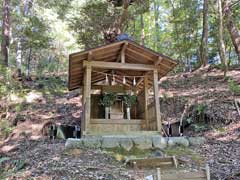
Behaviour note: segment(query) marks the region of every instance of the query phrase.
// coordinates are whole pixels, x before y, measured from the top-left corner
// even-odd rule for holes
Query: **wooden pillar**
[[[125,63],[125,52],[123,50],[121,53],[121,63]]]
[[[83,136],[85,131],[85,112],[84,101],[85,97],[84,96],[84,86],[82,86],[81,89],[81,95],[82,93],[81,102],[82,106],[81,119],[81,136]]]
[[[159,71],[155,70],[153,72],[153,79],[154,83],[153,81],[154,85],[153,83],[154,88],[154,92],[155,106],[156,119],[157,123],[157,131],[161,132],[162,126],[160,112],[160,106],[158,94],[159,93],[158,80],[158,72]]]
[[[121,56],[121,63],[125,63],[125,51],[128,45],[128,42],[124,43],[124,44],[122,48],[120,56]]]
[[[144,106],[145,110],[144,108],[145,114],[144,112],[145,118],[144,116],[145,120],[145,129],[148,130],[149,130],[149,126],[148,111],[148,95],[149,97],[148,90],[149,83],[148,80],[148,76],[144,76]]]
[[[85,133],[84,133],[85,135],[88,131],[89,132],[90,119],[91,117],[90,118],[91,112],[91,75],[92,67],[89,65],[88,64],[85,68],[84,77],[84,86],[83,91],[84,97],[83,95],[84,111],[84,119],[85,123],[84,121],[85,126],[84,129]]]

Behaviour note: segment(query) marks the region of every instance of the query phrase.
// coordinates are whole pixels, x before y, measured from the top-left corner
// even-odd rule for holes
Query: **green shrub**
[[[232,93],[238,95],[240,95],[240,85],[239,85],[235,82],[233,80],[229,80],[228,83],[229,88]]]
[[[190,117],[185,120],[187,123],[188,124],[192,124],[193,123],[193,119]]]
[[[127,94],[123,95],[122,99],[123,97],[123,102],[126,106],[130,108],[131,107],[137,103],[137,96],[135,95],[134,95]]]
[[[195,115],[199,123],[200,122],[204,122],[205,120],[205,113],[207,109],[207,105],[205,104],[198,104],[195,109]]]
[[[204,114],[205,110],[206,112],[207,106],[206,104],[200,104],[198,105],[197,106],[197,115],[202,116],[200,115]]]
[[[195,132],[200,132],[208,130],[208,126],[205,124],[200,124],[194,123],[196,124],[192,124],[191,126]]]
[[[111,107],[114,103],[116,99],[117,98],[116,93],[107,93],[103,94],[103,96],[100,101],[100,105],[104,106],[105,107]]]
[[[1,120],[0,123],[0,137],[7,138],[13,130],[13,126],[12,128],[11,125],[9,122],[10,121],[8,121],[4,119],[5,120]]]

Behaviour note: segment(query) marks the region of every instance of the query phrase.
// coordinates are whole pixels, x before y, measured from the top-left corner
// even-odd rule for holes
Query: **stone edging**
[[[121,136],[110,136],[94,137],[90,137],[79,139],[73,139],[71,138],[66,140],[65,147],[66,149],[75,148],[91,148],[95,149],[102,148],[102,149],[107,148],[116,148],[121,147],[127,151],[129,151],[134,147],[140,149],[163,149],[168,147],[179,146],[186,146],[184,147],[200,145],[204,143],[205,143],[206,139],[203,137],[163,137],[158,135],[148,136],[131,136],[123,135]]]

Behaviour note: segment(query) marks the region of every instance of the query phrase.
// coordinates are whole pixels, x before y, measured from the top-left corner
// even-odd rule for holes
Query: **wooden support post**
[[[157,132],[158,130],[161,134],[162,125],[160,113],[160,106],[158,94],[159,93],[158,80],[158,72],[159,71],[155,70],[153,72],[153,81],[154,91],[155,107],[156,118],[157,124]]]
[[[125,63],[125,51],[128,45],[128,42],[126,42],[123,46],[121,52],[121,63]]]
[[[206,170],[206,174],[207,180],[210,180],[210,168],[208,164],[207,163],[205,168]]]
[[[157,60],[157,61],[154,62],[155,65],[157,65],[161,63],[163,59],[160,55]]]
[[[83,89],[84,97],[83,101],[84,105],[84,117],[85,123],[84,121],[85,127],[84,126],[85,134],[88,132],[89,132],[90,114],[91,114],[91,73],[92,69],[91,66],[87,65],[85,69],[84,76],[84,91]]]
[[[175,156],[173,156],[173,160],[175,168],[178,168],[178,164],[177,160]]]
[[[84,99],[85,99],[84,94],[84,89],[82,85],[81,90],[82,98],[81,96],[82,110],[81,115],[80,119],[81,117],[81,138],[84,134],[85,130],[85,116],[84,118],[85,114]]]
[[[160,168],[157,168],[157,180],[161,180],[161,172]]]
[[[121,63],[125,63],[125,53],[123,53],[125,52],[121,53]]]
[[[148,80],[148,76],[144,76],[144,95],[145,97],[144,102],[145,114],[144,112],[145,118],[144,117],[145,121],[145,130],[149,130],[149,126],[148,111],[148,95],[149,97],[148,91],[148,87],[149,83]]]

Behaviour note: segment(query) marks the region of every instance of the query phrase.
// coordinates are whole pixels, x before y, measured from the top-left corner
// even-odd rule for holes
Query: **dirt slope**
[[[209,140],[204,146],[198,147],[194,150],[206,158],[211,168],[213,179],[239,179],[240,165],[240,126],[239,117],[234,101],[240,98],[230,90],[228,81],[231,79],[238,83],[240,82],[240,70],[232,70],[228,72],[228,79],[224,79],[222,70],[208,67],[191,73],[185,73],[172,76],[168,76],[161,79],[160,88],[161,113],[165,121],[175,121],[181,118],[186,105],[191,106],[183,119],[189,120],[193,126],[187,129],[188,134],[196,136],[204,136]],[[9,170],[13,167],[24,173],[19,175],[19,178],[30,177],[32,172],[36,177],[42,178],[53,177],[57,180],[62,174],[61,167],[67,167],[60,164],[69,162],[73,167],[66,171],[71,179],[71,172],[76,170],[78,166],[84,169],[81,163],[86,163],[84,159],[74,160],[75,155],[65,155],[63,148],[64,142],[45,142],[41,135],[41,129],[46,122],[52,120],[57,123],[74,124],[79,123],[81,107],[79,91],[68,92],[66,88],[66,83],[58,78],[47,79],[26,82],[22,83],[23,88],[17,90],[8,97],[11,101],[8,102],[9,112],[5,114],[6,97],[1,97],[0,108],[1,125],[5,118],[10,122],[16,125],[14,128],[9,130],[6,123],[0,134],[4,131],[11,132],[8,139],[0,141],[0,162],[3,157],[10,157],[9,167],[4,166],[4,168]],[[96,157],[93,162],[102,165],[96,167],[106,175],[112,176],[110,172],[117,168],[121,169],[120,164],[106,155],[106,159],[100,152],[91,151],[78,152],[90,157]],[[123,173],[114,179],[122,177],[127,179],[128,170],[122,168]],[[45,165],[51,168],[52,172],[47,173],[43,173]],[[105,169],[101,170],[104,163],[110,163]],[[91,179],[91,173],[86,174],[86,179]],[[21,161],[21,159],[30,159],[27,161]],[[80,170],[80,174],[85,172]],[[46,156],[40,156],[45,153]],[[31,152],[26,154],[27,151]],[[39,158],[35,156],[39,155]]]
[[[214,179],[240,179],[240,119],[234,100],[238,100],[240,96],[230,90],[230,85],[229,81],[233,80],[236,85],[240,83],[240,70],[232,70],[227,73],[228,79],[223,79],[223,73],[221,70],[211,67],[206,67],[208,68],[200,69],[191,73],[185,73],[174,76],[169,76],[162,79],[161,81],[162,111],[165,121],[180,119],[186,104],[191,104],[192,108],[190,108],[185,118],[185,119],[190,119],[192,124],[191,128],[187,128],[185,133],[195,136],[204,136],[209,140],[204,146],[198,147],[194,150],[205,156],[211,168]]]

